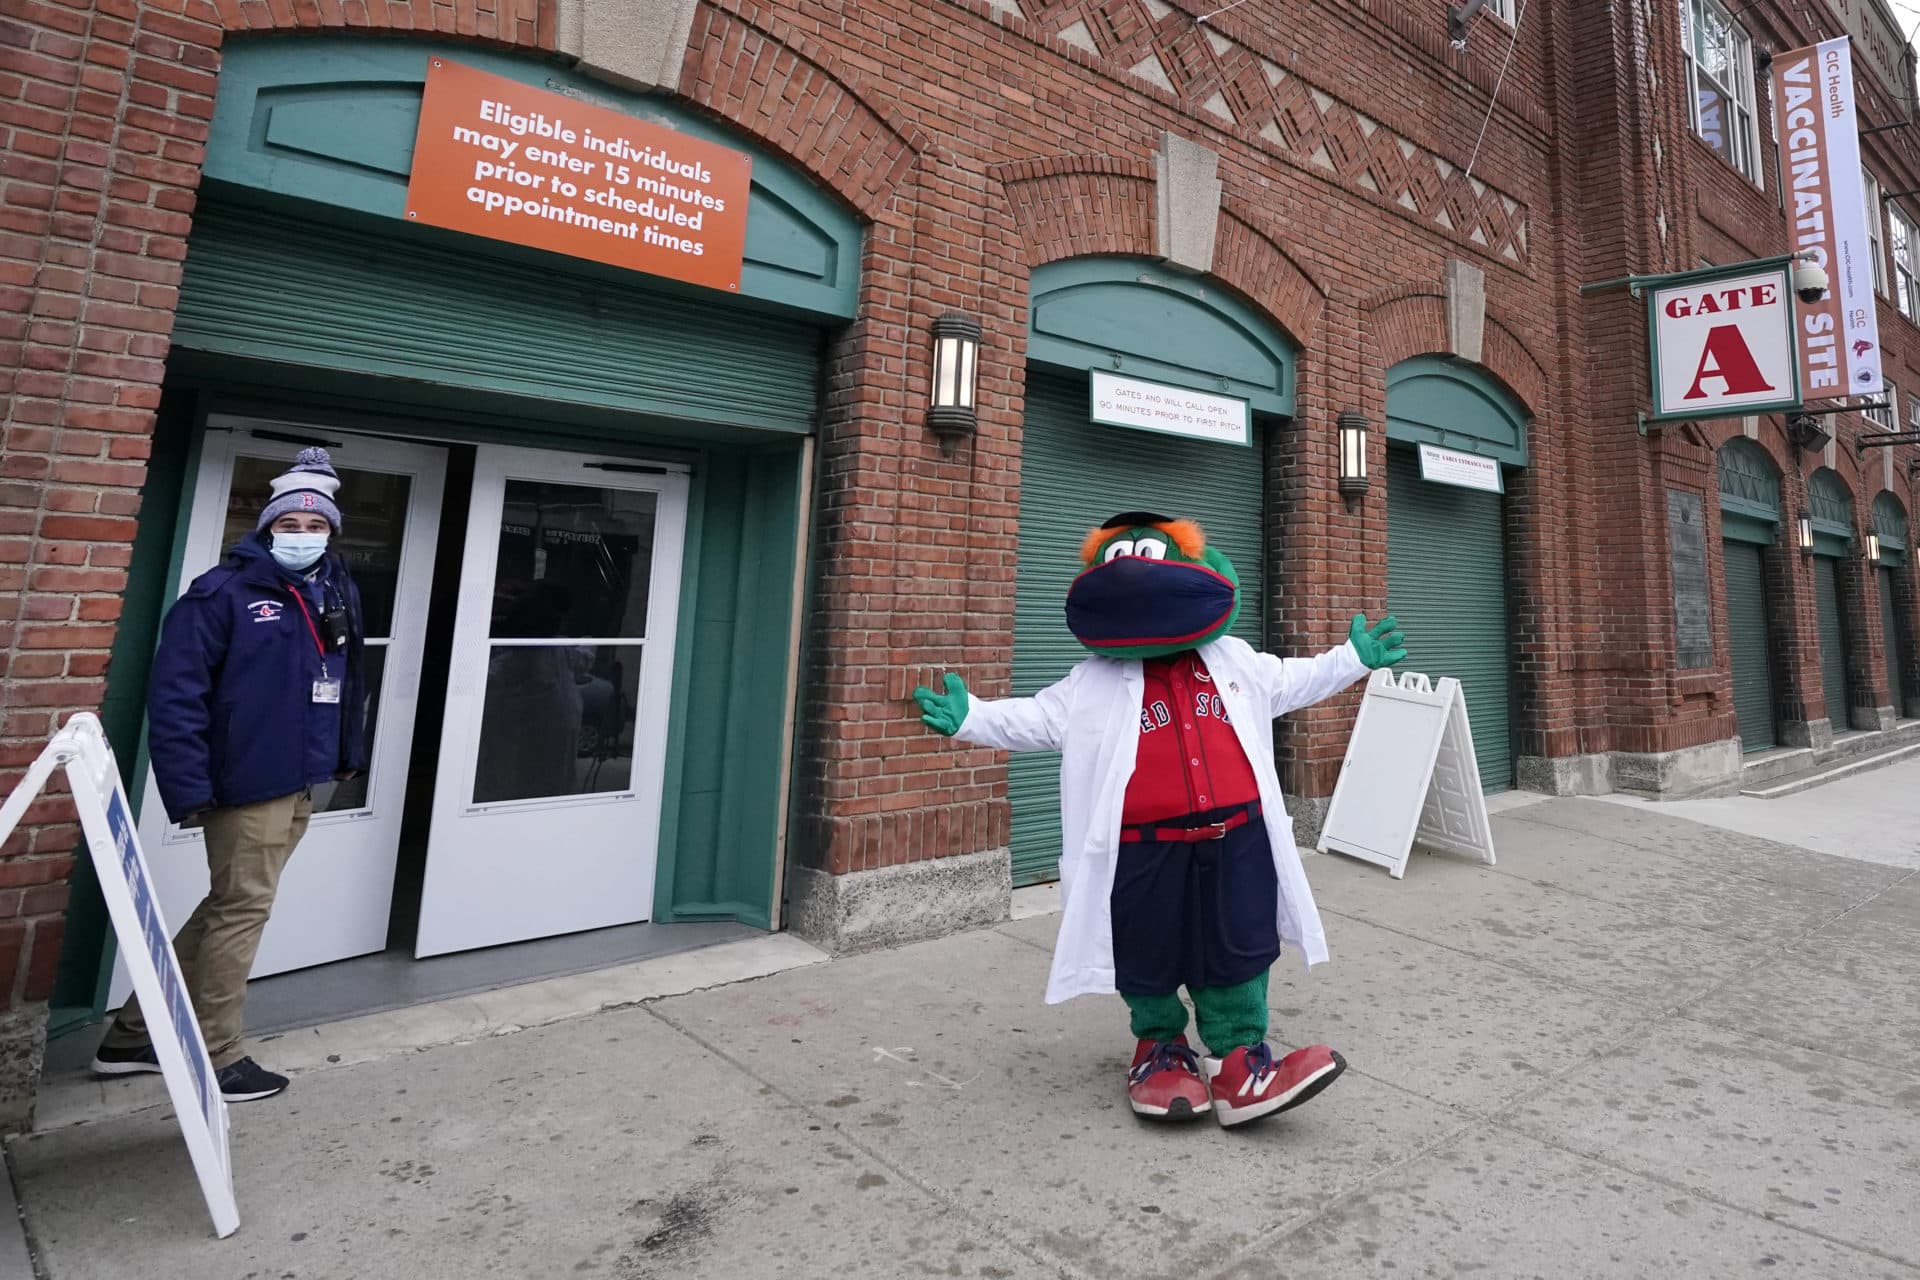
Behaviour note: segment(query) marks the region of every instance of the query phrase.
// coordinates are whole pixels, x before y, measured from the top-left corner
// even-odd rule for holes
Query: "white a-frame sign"
[[[1493,866],[1495,853],[1461,686],[1455,678],[1441,677],[1436,689],[1426,675],[1378,670],[1370,677],[1317,848],[1322,852],[1338,852],[1387,868],[1395,879],[1402,878],[1413,846],[1471,856]]]
[[[0,844],[12,833],[55,770],[64,769],[101,891],[128,967],[180,1127],[218,1237],[229,1237],[240,1225],[232,1180],[226,1105],[201,1035],[153,888],[114,758],[97,716],[78,712],[53,737],[0,810]]]

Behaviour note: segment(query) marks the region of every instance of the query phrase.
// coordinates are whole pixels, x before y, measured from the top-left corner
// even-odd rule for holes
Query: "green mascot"
[[[1052,1004],[1083,994],[1119,991],[1130,1011],[1136,1049],[1127,1079],[1131,1106],[1142,1117],[1185,1121],[1210,1110],[1222,1126],[1238,1125],[1302,1104],[1330,1084],[1346,1064],[1329,1046],[1315,1045],[1276,1059],[1268,1044],[1267,974],[1286,942],[1311,965],[1327,959],[1325,938],[1287,817],[1273,755],[1272,720],[1328,697],[1406,656],[1394,618],[1370,627],[1356,614],[1347,642],[1310,660],[1263,655],[1229,633],[1241,606],[1236,570],[1192,521],[1126,511],[1089,534],[1066,604],[1066,625],[1094,656],[1033,697],[989,700],[970,697],[960,676],[947,674],[944,692],[914,691],[925,723],[943,734],[1006,751],[1061,751],[1062,918],[1045,999]],[[1189,1046],[1182,985],[1192,998],[1204,1060]]]

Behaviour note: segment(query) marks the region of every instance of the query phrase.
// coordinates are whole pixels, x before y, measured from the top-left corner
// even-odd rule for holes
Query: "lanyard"
[[[297,585],[293,585],[292,593],[301,612],[321,658],[324,670],[328,655],[325,647],[319,635],[304,598],[304,593]]]

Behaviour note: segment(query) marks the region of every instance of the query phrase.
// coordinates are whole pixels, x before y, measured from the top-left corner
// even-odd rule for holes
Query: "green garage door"
[[[1904,679],[1907,656],[1897,624],[1894,569],[1883,567],[1879,572],[1879,591],[1889,691],[1896,718],[1904,718],[1906,714],[1906,693]]]
[[[1845,733],[1851,727],[1848,711],[1846,655],[1846,639],[1838,576],[1838,559],[1822,555],[1814,558],[1818,623],[1820,641],[1822,682],[1831,725],[1835,733]]]
[[[1399,669],[1421,672],[1434,679],[1451,675],[1463,684],[1482,787],[1492,792],[1513,786],[1513,766],[1510,731],[1510,687],[1501,495],[1424,481],[1415,449],[1393,444],[1388,451],[1389,530],[1388,607],[1406,632],[1409,657]]]
[[[1729,540],[1723,544],[1735,706],[1742,749],[1747,753],[1769,749],[1777,744],[1768,638],[1764,548],[1753,543]]]
[[[1087,652],[1070,635],[1064,621],[1065,594],[1081,568],[1079,552],[1087,531],[1111,515],[1128,510],[1147,510],[1200,521],[1210,541],[1232,560],[1240,576],[1243,607],[1235,633],[1256,646],[1261,641],[1262,487],[1258,428],[1252,449],[1090,424],[1088,379],[1058,376],[1029,372],[1023,440],[1013,685],[1015,695],[1029,695],[1064,676]],[[1022,885],[1056,878],[1061,848],[1057,753],[1015,754],[1010,767],[1011,837],[1014,883]]]

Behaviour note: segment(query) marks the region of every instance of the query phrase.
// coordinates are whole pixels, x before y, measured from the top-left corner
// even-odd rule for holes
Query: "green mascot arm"
[[[1349,639],[1363,664],[1370,669],[1378,669],[1396,664],[1408,656],[1404,643],[1404,635],[1398,628],[1397,620],[1390,614],[1369,629],[1364,614],[1355,614],[1351,622]]]
[[[944,677],[945,693],[936,693],[923,686],[915,688],[912,695],[922,711],[922,721],[941,734],[951,737],[958,733],[967,718],[969,707],[969,696],[963,679],[957,674],[949,673]]]

